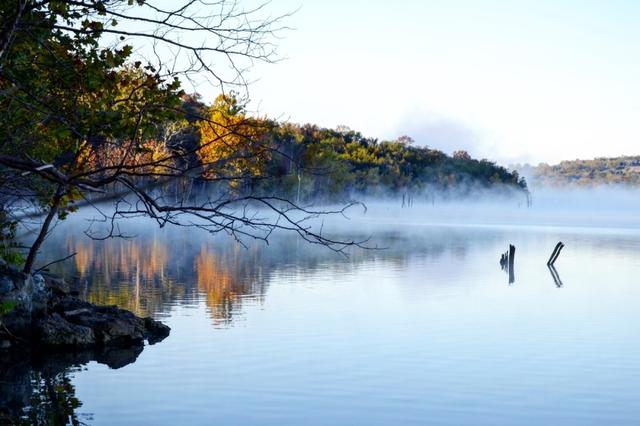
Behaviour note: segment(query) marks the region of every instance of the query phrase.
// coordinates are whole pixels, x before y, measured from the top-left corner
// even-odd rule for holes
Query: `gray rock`
[[[34,274],[32,278],[31,302],[32,316],[40,316],[46,313],[47,307],[48,297],[48,293],[46,285],[43,276],[39,274]]]
[[[15,306],[12,311],[2,317],[2,323],[10,330],[11,334],[17,336],[31,346],[45,346],[75,348],[105,348],[109,346],[123,347],[143,344],[146,339],[152,344],[164,339],[170,332],[169,327],[150,318],[141,318],[128,311],[112,306],[97,306],[68,295],[61,287],[65,282],[49,276],[37,274],[29,276],[18,271],[0,266],[0,290],[5,292],[0,300],[12,302]]]
[[[12,304],[14,309],[2,316],[2,323],[14,334],[24,334],[29,332],[31,326],[33,306],[32,301],[32,291],[33,285],[31,277],[21,273],[11,268],[5,268],[0,271],[0,280],[3,282],[1,287],[5,290],[10,289],[2,294],[1,300]]]
[[[36,329],[39,340],[42,344],[49,346],[70,346],[84,348],[95,346],[96,342],[96,337],[92,329],[88,327],[71,323],[56,312],[36,322]]]
[[[95,333],[97,341],[103,345],[114,344],[126,344],[136,342],[142,342],[146,336],[144,321],[130,312],[116,307],[94,307],[94,309],[81,308],[73,311],[66,311],[65,314],[71,312],[75,315],[64,316],[70,321],[76,324],[91,328]]]
[[[46,288],[51,292],[58,295],[67,294],[70,290],[69,286],[65,280],[57,276],[53,275],[49,273],[42,273],[43,278],[44,276],[45,284]]]
[[[32,276],[33,284],[33,291],[36,292],[40,293],[45,291],[45,281],[44,277],[40,274],[36,274]]]
[[[150,344],[154,344],[162,340],[167,337],[170,333],[170,327],[164,324],[149,317],[144,317],[144,324],[146,329],[147,335],[148,340]]]

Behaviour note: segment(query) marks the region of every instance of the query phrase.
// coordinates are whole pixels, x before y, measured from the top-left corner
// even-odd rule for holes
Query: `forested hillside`
[[[556,165],[541,164],[536,167],[520,168],[523,174],[531,175],[531,183],[535,185],[558,186],[593,186],[613,184],[634,185],[640,185],[640,156],[623,156],[611,158],[598,158],[591,160],[579,160],[563,161]]]
[[[305,199],[316,197],[339,199],[356,194],[380,195],[389,192],[431,190],[446,191],[454,189],[457,195],[464,195],[478,189],[502,186],[517,189],[526,189],[526,183],[518,174],[485,159],[479,160],[471,158],[465,151],[457,151],[452,156],[428,147],[429,141],[415,141],[406,135],[394,140],[380,140],[363,136],[360,132],[342,126],[335,129],[324,128],[311,124],[300,125],[247,116],[244,108],[235,97],[220,95],[211,106],[204,105],[194,96],[185,97],[185,109],[208,117],[209,121],[188,125],[172,145],[208,143],[230,126],[236,127],[234,134],[207,145],[196,160],[204,164],[215,164],[215,167],[203,167],[203,179],[214,179],[218,176],[251,175],[238,190],[280,194],[285,196]],[[224,160],[225,167],[220,167],[220,160]]]

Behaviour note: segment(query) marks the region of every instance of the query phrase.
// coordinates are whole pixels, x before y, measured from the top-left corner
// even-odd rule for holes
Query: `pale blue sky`
[[[301,8],[287,23],[296,29],[282,35],[279,52],[289,59],[277,64],[256,66],[250,77],[259,80],[249,88],[254,108],[270,116],[333,127],[341,123],[372,137],[393,138],[406,133],[421,143],[448,151],[463,147],[475,155],[505,162],[532,162],[640,153],[640,1],[497,1],[481,0],[401,1],[273,0],[269,8],[275,13]]]

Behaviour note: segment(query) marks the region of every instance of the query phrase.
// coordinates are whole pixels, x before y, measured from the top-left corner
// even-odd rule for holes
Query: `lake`
[[[26,417],[51,416],[55,404],[64,406],[65,416],[88,424],[363,425],[443,425],[638,424],[640,385],[640,228],[630,219],[616,227],[590,222],[584,227],[571,222],[532,221],[516,208],[504,218],[487,221],[468,220],[467,213],[432,215],[425,209],[359,213],[337,232],[371,235],[381,250],[355,250],[346,258],[321,247],[311,246],[290,235],[275,235],[269,246],[250,242],[246,248],[223,236],[213,237],[195,229],[161,229],[141,220],[129,224],[136,238],[93,241],[84,236],[82,219],[72,218],[60,225],[48,241],[41,263],[75,252],[75,257],[53,268],[73,284],[83,298],[95,303],[114,304],[160,320],[172,327],[171,335],[160,343],[146,346],[141,353],[121,354],[110,366],[92,360],[72,359],[52,367],[24,367],[22,397]],[[516,246],[514,283],[501,268],[498,260],[510,243]],[[556,264],[555,277],[545,264],[558,240],[566,245]]]

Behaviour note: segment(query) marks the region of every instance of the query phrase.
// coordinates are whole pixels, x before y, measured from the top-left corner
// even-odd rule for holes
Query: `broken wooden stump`
[[[562,242],[558,242],[553,251],[547,263],[548,266],[553,266],[553,265],[559,256],[562,249],[563,247],[564,249],[564,245]]]
[[[501,254],[500,263],[501,269],[505,270],[507,266],[508,262],[508,252],[506,252]]]
[[[514,246],[510,244],[509,247],[508,269],[509,275],[509,284],[513,283],[515,281],[514,266],[515,250],[515,246]]]
[[[502,270],[509,273],[509,284],[513,283],[515,280],[514,270],[515,250],[515,246],[510,244],[507,252],[501,254],[500,261],[500,265]]]

